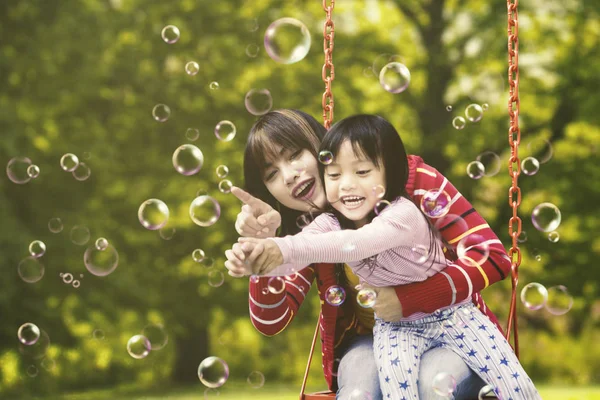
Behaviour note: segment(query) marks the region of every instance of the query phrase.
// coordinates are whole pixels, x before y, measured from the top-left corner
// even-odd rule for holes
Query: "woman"
[[[277,227],[281,228],[278,236],[297,233],[304,213],[324,207],[326,199],[316,160],[330,155],[317,153],[325,130],[314,118],[297,110],[277,110],[264,115],[256,123],[250,132],[244,158],[244,169],[247,193],[235,188],[232,192],[245,203],[236,222],[236,230],[243,236],[267,237],[275,236]],[[316,280],[322,307],[320,325],[325,378],[331,390],[336,391],[339,399],[350,399],[354,395],[368,392],[373,399],[382,399],[373,352],[373,310],[360,307],[355,303],[357,278],[349,269],[339,265],[317,264],[302,270],[290,280],[285,280],[285,288],[269,287],[269,278],[251,279],[249,290],[250,315],[254,326],[265,335],[276,335],[291,322],[312,284]],[[400,179],[406,182],[406,191],[417,205],[428,190],[442,188],[452,199],[448,217],[432,221],[448,245],[456,244],[463,236],[477,232],[489,246],[489,256],[478,268],[457,259],[452,266],[422,282],[390,288],[378,288],[377,301],[373,309],[383,320],[394,321],[418,312],[430,313],[468,298],[498,326],[495,316],[486,307],[478,292],[489,285],[505,278],[510,270],[510,261],[501,243],[483,219],[443,176],[416,156],[408,156],[409,175]],[[434,377],[440,372],[448,372],[457,380],[455,399],[475,397],[483,383],[458,356],[449,350],[437,348],[428,351],[422,356],[419,377],[419,394],[421,399],[432,399],[438,397],[433,390]],[[337,285],[345,289],[347,301],[338,306],[328,303],[327,290]],[[452,257],[450,249],[445,255]]]

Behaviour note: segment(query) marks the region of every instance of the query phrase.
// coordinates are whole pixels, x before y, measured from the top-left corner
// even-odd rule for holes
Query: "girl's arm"
[[[298,235],[281,238],[274,238],[268,239],[275,242],[281,251],[284,263],[307,265],[315,262],[338,263],[359,261],[397,247],[405,247],[410,249],[419,243],[414,243],[415,230],[419,227],[427,227],[424,218],[420,212],[410,200],[403,198],[399,198],[390,205],[377,217],[370,223],[356,230],[341,230],[336,220],[328,215],[320,215]]]
[[[502,280],[510,274],[511,261],[506,252],[503,245],[484,219],[445,177],[432,167],[421,162],[414,170],[414,186],[406,188],[416,204],[420,204],[421,198],[428,190],[437,189],[443,187],[452,200],[451,206],[447,216],[454,215],[461,218],[465,222],[457,223],[456,218],[429,219],[433,225],[438,229],[446,243],[455,248],[459,241],[467,235],[475,234],[481,236],[487,243],[489,247],[489,257],[481,264],[476,266],[455,257],[452,251],[446,252],[446,257],[453,262],[446,268],[424,281],[395,287],[395,291],[402,306],[404,316],[409,316],[416,312],[432,312],[438,309],[464,300],[488,286]],[[473,248],[467,252],[466,256],[475,259],[480,258]]]

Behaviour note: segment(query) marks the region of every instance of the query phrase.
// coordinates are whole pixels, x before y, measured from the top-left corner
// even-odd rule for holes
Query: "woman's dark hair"
[[[346,118],[334,124],[324,137],[318,152],[327,151],[332,152],[334,159],[344,141],[349,140],[355,155],[367,158],[379,169],[383,166],[385,173],[386,190],[383,199],[391,202],[401,197],[412,201],[405,188],[408,178],[408,160],[406,150],[399,134],[390,122],[379,116],[362,114]],[[356,229],[354,222],[348,219],[330,205],[326,205],[326,211],[334,216],[339,222],[342,229]],[[435,241],[438,235],[427,218],[423,215],[430,227],[430,238],[429,249],[436,249],[436,254],[430,258],[432,264],[438,257]],[[323,181],[326,165],[319,163],[320,176]],[[367,221],[371,222],[376,215],[373,210],[367,217]]]
[[[325,134],[326,130],[320,123],[311,116],[299,110],[282,109],[269,112],[259,118],[250,130],[244,155],[244,167],[245,189],[252,195],[264,201],[280,212],[282,220],[279,236],[292,235],[297,233],[301,230],[297,225],[297,219],[304,213],[281,205],[269,192],[264,183],[265,166],[269,160],[275,160],[279,158],[276,148],[280,147],[293,151],[304,149],[308,150],[317,160],[319,145]]]

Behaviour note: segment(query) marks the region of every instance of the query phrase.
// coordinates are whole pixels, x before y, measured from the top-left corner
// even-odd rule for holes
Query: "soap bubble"
[[[212,197],[205,195],[203,196],[199,196],[194,199],[190,205],[189,212],[190,217],[195,224],[204,227],[210,226],[217,222],[220,217],[221,211],[219,203]]]
[[[128,341],[127,346],[127,350],[130,356],[136,359],[142,359],[146,357],[150,352],[151,348],[151,344],[145,336],[141,335],[133,335]]]
[[[195,76],[199,71],[199,65],[198,63],[194,61],[189,61],[191,62],[186,63],[185,67],[185,71],[188,75],[193,76]]]
[[[45,269],[44,265],[40,262],[38,258],[31,256],[25,258],[21,260],[18,266],[18,275],[24,282],[29,283],[33,283],[37,282],[42,279],[44,275]]]
[[[164,104],[158,104],[153,107],[152,114],[154,119],[159,122],[165,122],[169,119],[171,112],[170,107]]]
[[[214,131],[215,135],[219,140],[224,141],[231,141],[236,135],[236,128],[232,121],[224,120],[219,122],[216,126]]]
[[[32,177],[27,173],[28,169],[31,164],[31,159],[24,157],[16,157],[11,159],[8,163],[6,168],[6,172],[8,177],[13,183],[20,184],[24,184],[30,181]]]
[[[77,156],[71,153],[66,153],[61,157],[60,162],[61,167],[64,171],[68,172],[72,172],[76,169],[79,164],[79,160]]]
[[[559,209],[554,204],[547,202],[538,205],[533,209],[532,216],[532,222],[535,228],[540,231],[545,232],[551,232],[557,229],[561,222],[561,213]]]
[[[273,102],[271,94],[268,89],[252,89],[248,91],[245,97],[245,106],[249,113],[258,116],[266,114],[272,108]]]
[[[158,199],[150,199],[143,202],[138,209],[138,218],[140,222],[146,229],[153,230],[158,230],[164,226],[165,226],[169,218],[169,210],[166,204],[162,201]]]
[[[304,59],[311,47],[311,38],[309,30],[301,21],[291,18],[282,18],[273,22],[267,29],[265,33],[264,42],[265,49],[268,55],[275,61],[284,64],[291,64]]]
[[[176,43],[179,40],[180,36],[180,31],[177,26],[171,25],[167,25],[162,29],[161,34],[162,39],[167,43],[170,44]]]
[[[204,385],[210,388],[215,388],[220,387],[225,384],[229,376],[229,369],[227,364],[222,359],[212,356],[204,359],[199,365],[197,373],[200,380]]]
[[[204,159],[202,151],[197,147],[191,144],[185,144],[178,147],[173,154],[172,161],[175,170],[181,174],[187,176],[193,175],[200,171],[203,165]]]
[[[394,94],[400,93],[406,90],[409,86],[411,77],[409,69],[404,64],[397,62],[391,62],[382,68],[379,75],[379,81],[381,86],[387,91]]]
[[[25,323],[20,326],[18,330],[18,338],[21,343],[25,345],[31,345],[35,344],[38,340],[40,336],[40,330],[35,324],[31,323]]]

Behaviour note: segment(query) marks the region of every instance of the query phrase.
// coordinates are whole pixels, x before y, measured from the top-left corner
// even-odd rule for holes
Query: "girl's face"
[[[345,140],[341,145],[332,163],[326,166],[324,179],[328,202],[338,211],[347,218],[355,222],[357,228],[367,224],[367,217],[380,199],[381,190],[386,190],[385,175],[385,170],[381,162],[379,170],[373,162],[363,155],[356,155],[349,140]]]
[[[268,190],[278,202],[287,207],[296,210],[306,212],[314,208],[311,203],[322,209],[325,206],[326,200],[324,189],[319,174],[317,161],[310,151],[303,149],[296,150],[288,149],[278,146],[277,151],[280,157],[276,160],[268,160],[266,166],[263,181]]]

